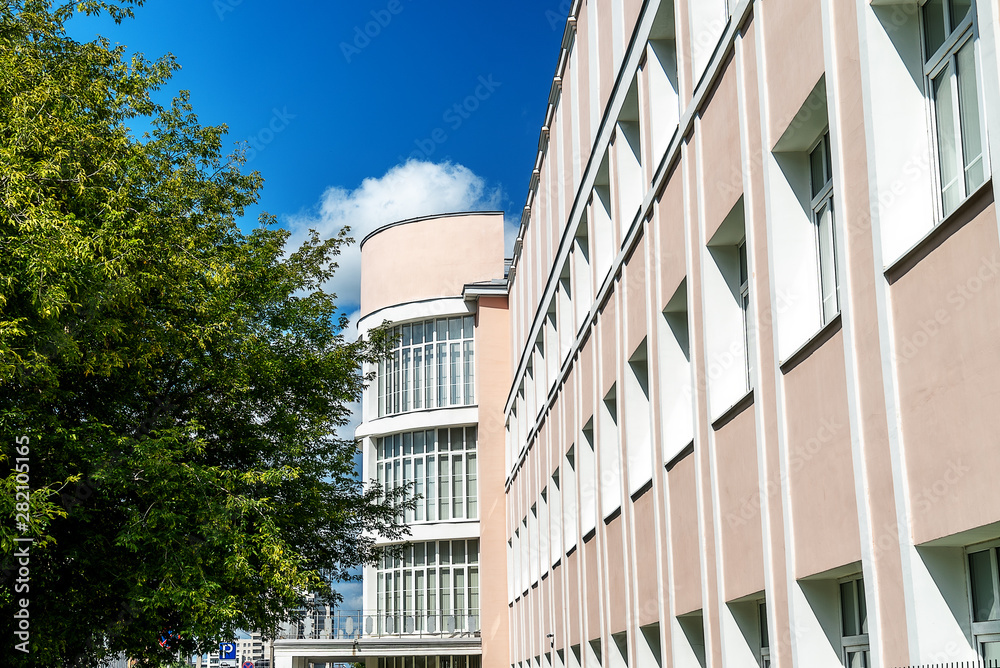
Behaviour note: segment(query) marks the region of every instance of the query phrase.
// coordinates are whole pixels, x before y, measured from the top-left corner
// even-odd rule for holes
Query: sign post
[[[220,643],[220,665],[223,667],[231,666],[235,668],[236,662],[236,643]]]

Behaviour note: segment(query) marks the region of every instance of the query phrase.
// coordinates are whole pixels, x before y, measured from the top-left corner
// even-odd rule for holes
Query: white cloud
[[[485,180],[463,165],[448,162],[436,163],[411,160],[395,167],[379,178],[367,178],[354,191],[332,186],[324,192],[316,209],[312,213],[290,217],[288,221],[292,236],[289,242],[289,249],[297,248],[307,236],[309,228],[317,230],[324,239],[335,236],[343,226],[350,226],[355,243],[344,249],[337,261],[339,265],[333,280],[325,287],[337,294],[339,303],[347,307],[359,304],[360,293],[360,242],[367,234],[387,223],[420,216],[471,210],[500,210],[502,193],[500,188],[488,186]]]

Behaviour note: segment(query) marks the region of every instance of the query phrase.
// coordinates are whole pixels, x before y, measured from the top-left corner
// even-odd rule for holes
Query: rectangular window
[[[825,133],[816,146],[810,153],[811,199],[813,222],[815,226],[822,324],[828,324],[839,312],[838,280],[836,265],[836,247],[834,227],[833,188],[829,133]]]
[[[450,405],[457,405],[461,402],[459,400],[460,376],[460,343],[452,343],[450,346]]]
[[[943,216],[948,216],[967,197],[986,180],[986,168],[984,160],[982,119],[979,107],[977,55],[975,51],[974,19],[975,11],[970,0],[930,0],[922,5],[921,18],[923,24],[925,88],[933,113]]]
[[[405,485],[410,485],[409,498],[418,497],[416,508],[405,511],[401,520],[407,523],[453,519],[476,519],[478,512],[478,459],[475,453],[477,445],[477,430],[475,426],[399,433],[376,439],[376,468],[378,480],[388,493]],[[436,453],[451,453],[442,456]]]
[[[996,546],[985,549],[978,546],[968,551],[968,567],[972,628],[980,658],[989,666],[1000,665],[1000,557]]]
[[[463,356],[465,391],[464,390],[465,401],[465,405],[471,405],[475,403],[474,394],[474,362],[473,341],[467,341],[463,343]]]
[[[870,668],[871,664],[868,634],[868,626],[864,582],[863,578],[854,578],[840,582],[840,594],[843,654],[844,665],[848,668]]]
[[[413,408],[416,410],[422,407],[422,381],[421,377],[422,369],[422,348],[418,345],[413,351]]]
[[[478,492],[477,469],[476,463],[478,457],[473,453],[466,454],[466,474],[467,496],[467,517],[474,520],[478,515]]]
[[[746,382],[745,389],[749,391],[752,381],[752,358],[751,354],[752,344],[750,334],[750,317],[749,278],[746,239],[745,238],[738,244],[739,264],[739,278],[740,302],[742,311],[744,352],[746,361]]]
[[[601,493],[601,516],[606,519],[621,507],[622,499],[621,485],[622,473],[619,431],[617,385],[613,385],[601,404],[598,427],[599,446],[598,451],[600,489]]]
[[[761,668],[770,668],[771,663],[770,658],[769,641],[769,637],[767,620],[766,601],[761,600],[758,604],[758,620],[760,644],[760,664]]]

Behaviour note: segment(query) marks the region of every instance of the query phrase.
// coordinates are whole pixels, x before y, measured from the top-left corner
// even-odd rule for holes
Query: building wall
[[[368,236],[362,243],[362,299],[358,333],[363,336],[386,322],[403,332],[421,326],[421,338],[431,331],[434,343],[427,347],[427,338],[411,343],[401,337],[397,345],[411,345],[409,373],[390,371],[391,361],[372,369],[380,377],[366,390],[362,408],[363,420],[356,432],[363,452],[363,478],[383,480],[388,474],[378,468],[378,441],[402,434],[401,478],[424,480],[424,489],[413,489],[426,501],[424,517],[403,515],[400,520],[410,525],[409,548],[415,551],[411,560],[404,551],[404,569],[411,568],[414,576],[403,575],[402,587],[419,589],[419,573],[424,573],[423,615],[413,615],[420,604],[419,593],[410,601],[391,602],[388,609],[379,594],[380,568],[365,566],[363,588],[363,609],[385,633],[387,609],[397,614],[389,635],[402,629],[404,642],[410,617],[422,638],[430,631],[442,641],[439,648],[443,663],[453,654],[468,654],[450,647],[443,595],[430,596],[444,586],[445,567],[455,589],[448,607],[457,608],[459,570],[465,579],[465,606],[471,606],[473,572],[478,572],[478,622],[484,668],[509,666],[504,479],[504,403],[510,371],[510,326],[504,271],[502,213],[470,213],[436,215],[387,225]],[[444,498],[444,479],[449,479],[451,498],[459,495],[454,482],[461,478],[464,491],[461,505],[464,516],[456,519],[457,502],[446,517],[439,505],[432,518],[430,503],[434,497]],[[443,390],[452,394],[452,376],[460,367],[459,401],[415,402],[416,396],[441,391],[436,378],[443,371],[449,375]],[[409,389],[409,399],[390,411],[379,403],[389,394],[383,379],[391,373]],[[433,435],[436,447],[433,455],[424,441],[412,436],[412,454],[406,450],[405,434]],[[438,346],[445,329],[445,353],[450,356],[454,340],[461,358],[446,357],[439,366]],[[478,558],[474,564],[470,553],[457,557],[454,549],[470,550],[478,543]],[[425,357],[433,350],[432,365],[417,364],[418,349]],[[420,550],[423,545],[435,546],[436,564]],[[457,622],[457,636],[469,636],[464,619]],[[471,470],[475,469],[476,494],[471,494]],[[473,497],[478,508],[475,517],[470,517]],[[455,448],[456,436],[462,436],[462,447]],[[399,648],[387,650],[387,655],[399,655]],[[460,470],[460,474],[445,475],[447,469]],[[469,446],[473,433],[476,439],[475,448]],[[429,616],[437,616],[432,630]],[[431,586],[432,563],[436,582]]]
[[[997,400],[1000,395],[1000,238],[990,162],[1000,136],[996,2],[979,1],[971,18],[977,83],[961,114],[978,109],[988,139],[962,148],[983,147],[984,178],[969,176],[955,204],[942,195],[937,105],[931,98],[921,50],[922,10],[917,2],[654,0],[646,2],[578,0],[571,9],[510,275],[512,377],[504,406],[511,666],[523,668],[761,665],[759,603],[764,602],[771,665],[843,666],[851,646],[869,648],[871,665],[903,665],[972,659],[983,628],[971,621],[966,554],[1000,537]],[[867,631],[847,639],[841,617],[853,590],[867,599]],[[832,203],[834,259],[817,231],[824,201]],[[810,160],[829,133],[828,177],[810,175]],[[838,275],[837,308],[831,311],[821,300],[829,266]],[[740,253],[746,256],[746,285],[741,284]]]

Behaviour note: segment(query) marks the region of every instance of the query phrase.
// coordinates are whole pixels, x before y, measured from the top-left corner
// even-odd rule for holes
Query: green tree
[[[341,331],[348,324],[322,286],[331,276],[339,249],[350,241],[346,230],[332,240],[313,237],[292,253],[284,248],[288,235],[266,214],[256,230],[244,235],[234,222],[257,200],[261,176],[243,173],[242,151],[223,156],[226,127],[201,127],[184,92],[164,106],[152,98],[178,67],[170,55],[154,61],[127,55],[104,40],[82,43],[68,37],[64,26],[76,11],[107,12],[120,23],[141,0],[98,0],[65,4],[44,0],[9,0],[0,11],[0,430],[2,459],[0,545],[7,558],[0,573],[3,638],[15,638],[20,598],[30,602],[29,655],[4,646],[2,653],[25,665],[79,666],[121,651],[152,666],[211,646],[240,628],[268,633],[313,590],[337,599],[328,580],[357,578],[355,566],[378,557],[372,536],[402,537],[392,506],[377,485],[356,480],[353,440],[337,436],[365,384],[361,363],[375,360],[383,341],[346,342]],[[31,535],[28,591],[16,593],[18,537]],[[29,480],[30,506],[17,496],[17,462]],[[169,651],[158,645],[161,632],[180,634]],[[137,138],[128,125],[147,122],[152,130]],[[19,531],[13,517],[23,510],[30,526]]]

